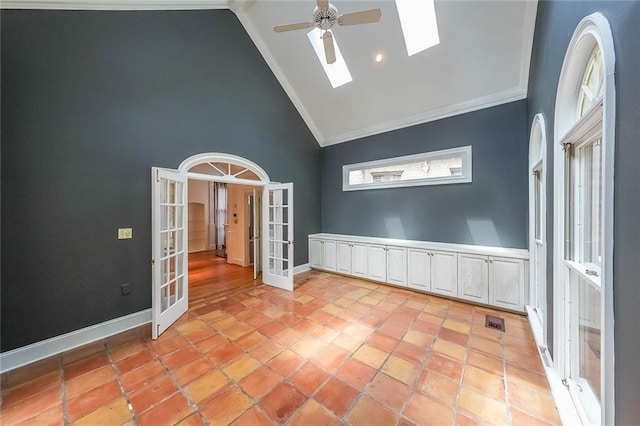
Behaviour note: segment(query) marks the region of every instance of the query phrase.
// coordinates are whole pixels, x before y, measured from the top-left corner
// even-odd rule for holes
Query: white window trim
[[[417,154],[358,163],[343,166],[343,191],[349,191],[416,186],[449,184],[468,183],[472,182],[472,146],[463,146],[454,148]],[[353,185],[349,185],[349,173],[353,171],[378,167],[387,167],[404,164],[427,161],[442,158],[448,158],[459,155],[462,157],[462,168],[461,175],[457,176],[404,180],[406,181],[397,181],[381,182]]]
[[[530,133],[529,162],[529,249],[531,259],[529,271],[530,277],[530,285],[529,298],[536,294],[535,284],[535,259],[536,243],[535,232],[536,226],[535,221],[535,180],[534,171],[539,170],[542,176],[541,180],[540,203],[541,207],[540,230],[540,240],[545,252],[539,260],[543,274],[542,283],[544,290],[545,299],[547,294],[547,240],[546,236],[547,210],[546,191],[547,175],[547,163],[546,152],[547,148],[546,127],[544,116],[539,112],[533,119]],[[533,332],[540,350],[544,351],[546,356],[550,356],[547,347],[547,330],[548,306],[544,300],[543,315],[541,319],[537,314],[531,315],[536,304],[535,300],[531,299],[528,310],[531,316],[536,322]]]
[[[554,247],[553,251],[554,277],[554,364],[560,377],[567,377],[568,350],[564,324],[569,320],[569,312],[565,307],[566,287],[564,283],[566,267],[564,261],[565,216],[564,205],[564,156],[562,151],[561,142],[571,139],[576,130],[585,128],[576,125],[578,89],[582,83],[584,69],[596,44],[601,50],[604,63],[604,92],[602,100],[602,146],[603,206],[602,217],[604,238],[603,242],[602,279],[602,311],[601,390],[601,424],[615,424],[614,383],[614,322],[613,299],[613,221],[615,130],[615,55],[612,35],[608,20],[600,13],[595,13],[584,18],[578,25],[569,44],[561,72],[556,96],[554,130]],[[579,122],[584,123],[594,111],[590,110]],[[580,407],[576,407],[582,415],[586,414]]]
[[[233,154],[221,153],[200,153],[186,159],[179,165],[178,169],[181,173],[189,175],[189,178],[202,178],[202,180],[208,180],[233,183],[242,183],[257,186],[261,186],[270,181],[268,174],[259,166],[251,161]],[[256,174],[260,180],[256,181],[246,179],[238,178],[232,175],[219,176],[215,175],[208,175],[189,172],[191,168],[197,165],[212,162],[227,163],[239,166],[248,170]],[[212,178],[207,178],[209,176]]]

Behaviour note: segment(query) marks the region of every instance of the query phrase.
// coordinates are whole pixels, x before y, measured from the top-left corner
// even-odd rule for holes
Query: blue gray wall
[[[295,264],[307,263],[306,235],[320,230],[320,148],[234,14],[227,10],[166,12],[1,11],[2,130],[1,187],[2,198],[1,309],[1,351],[5,351],[150,307],[151,207],[151,166],[175,168],[187,157],[201,152],[224,152],[239,155],[260,164],[274,181],[295,182]],[[133,227],[133,240],[116,240],[117,227]],[[131,295],[121,296],[120,285],[131,283]]]
[[[528,183],[527,168],[528,145],[526,123],[526,102],[523,100],[331,146],[322,149],[322,231],[326,232],[370,236],[520,248],[527,248]],[[342,165],[463,146],[472,145],[473,183],[342,192]]]
[[[614,284],[615,340],[615,399],[616,423],[622,425],[638,424],[640,420],[640,405],[637,400],[640,393],[640,368],[637,361],[640,350],[640,335],[637,330],[640,323],[640,215],[640,192],[637,187],[640,180],[640,142],[640,121],[638,117],[640,90],[640,1],[569,2],[565,1],[543,1],[539,3],[530,74],[528,105],[528,122],[530,127],[535,113],[542,113],[546,121],[548,146],[548,164],[553,164],[553,138],[554,106],[558,81],[565,53],[574,30],[582,18],[594,12],[601,12],[609,21],[614,41],[616,57],[616,133],[614,227]],[[553,168],[549,167],[547,194],[548,211],[547,230],[547,241],[553,241]],[[552,245],[549,243],[548,262],[548,314],[552,315],[553,298],[552,283]],[[551,344],[553,336],[552,318],[549,317],[548,337]]]

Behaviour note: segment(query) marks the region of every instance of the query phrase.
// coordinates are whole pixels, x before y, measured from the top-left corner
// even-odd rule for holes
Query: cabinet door
[[[488,257],[469,254],[458,254],[458,295],[462,298],[478,302],[488,303],[488,280],[489,270]]]
[[[322,241],[315,239],[309,239],[309,262],[311,268],[323,269],[323,260],[322,262],[323,254]]]
[[[386,282],[386,247],[379,245],[368,245],[368,273],[367,277],[373,280]]]
[[[408,280],[407,282],[409,287],[425,291],[431,291],[431,253],[425,250],[409,249],[408,252]]]
[[[352,275],[365,278],[367,277],[367,248],[366,244],[353,243],[351,246],[351,265]]]
[[[324,240],[323,243],[323,259],[324,269],[331,271],[336,271],[336,241]]]
[[[515,259],[495,257],[489,257],[490,299],[491,304],[497,306],[520,311],[524,311],[525,270],[524,261],[520,259]]]
[[[387,247],[387,282],[396,285],[407,286],[407,281],[406,277],[407,273],[407,261],[406,257],[407,249],[400,247]]]
[[[348,274],[352,274],[352,269],[351,265],[352,263],[352,250],[351,243],[343,242],[337,242],[337,253],[336,270],[341,273]]]
[[[458,281],[457,274],[457,253],[434,251],[432,251],[431,262],[431,292],[453,296],[457,296],[458,293],[457,288]]]

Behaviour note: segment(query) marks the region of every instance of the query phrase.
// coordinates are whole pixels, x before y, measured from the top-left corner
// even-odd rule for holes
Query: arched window
[[[547,305],[546,300],[546,255],[547,251],[546,234],[546,179],[547,174],[546,157],[546,147],[547,143],[545,121],[542,114],[535,114],[532,124],[530,135],[529,158],[529,216],[530,220],[529,233],[530,273],[530,285],[529,298],[527,309],[530,317],[534,335],[539,346],[543,348],[547,347],[546,332]]]
[[[242,183],[250,185],[263,185],[271,180],[265,171],[259,166],[251,161],[232,154],[220,153],[201,153],[188,158],[182,162],[178,168],[179,172],[202,175],[208,175],[213,177],[218,181],[232,183]]]
[[[554,363],[569,387],[569,391],[583,422],[591,424],[614,424],[613,391],[613,187],[615,101],[613,41],[608,23],[603,15],[597,13],[582,19],[573,35],[564,60],[557,92],[554,129],[554,211],[555,222],[554,243]]]
[[[590,57],[586,68],[580,89],[578,99],[578,118],[582,117],[591,107],[595,106],[602,97],[604,77],[604,65],[600,48],[596,46]]]

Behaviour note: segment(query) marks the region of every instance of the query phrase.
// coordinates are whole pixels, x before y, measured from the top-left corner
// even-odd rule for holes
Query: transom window
[[[602,95],[604,79],[604,65],[602,55],[600,49],[596,48],[592,53],[586,68],[580,90],[578,102],[578,117],[582,117],[596,102]]]
[[[343,166],[343,191],[426,185],[460,183],[471,182],[471,146],[457,148],[379,160]]]
[[[189,172],[204,174],[221,177],[228,177],[233,178],[259,181],[260,179],[254,172],[242,166],[230,163],[222,162],[208,162],[204,163],[198,164],[189,169]]]

